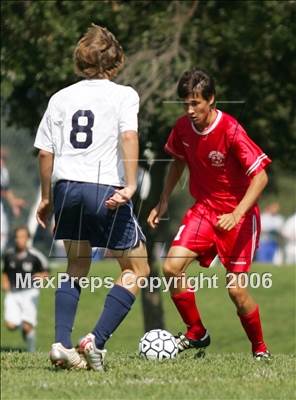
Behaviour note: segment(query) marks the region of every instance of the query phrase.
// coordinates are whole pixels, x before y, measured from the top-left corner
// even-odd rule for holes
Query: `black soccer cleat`
[[[205,334],[200,340],[195,340],[187,338],[184,334],[180,333],[176,336],[175,337],[179,352],[183,352],[184,350],[191,349],[203,349],[209,346],[211,342],[210,336],[207,330]]]
[[[254,352],[253,355],[254,359],[259,361],[263,360],[264,361],[271,361],[272,357],[271,353],[267,350],[264,352]]]

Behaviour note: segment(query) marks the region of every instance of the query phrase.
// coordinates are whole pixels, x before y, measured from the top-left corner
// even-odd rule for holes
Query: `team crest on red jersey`
[[[211,162],[211,165],[215,167],[222,167],[224,166],[225,156],[221,152],[217,151],[211,151],[208,156]]]

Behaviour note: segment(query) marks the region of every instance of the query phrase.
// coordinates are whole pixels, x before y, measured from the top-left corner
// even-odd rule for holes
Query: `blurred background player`
[[[44,255],[34,248],[30,247],[30,236],[29,231],[26,226],[20,226],[15,229],[14,238],[14,247],[9,248],[6,252],[3,257],[4,268],[2,274],[2,289],[5,293],[4,302],[4,314],[5,326],[10,330],[21,329],[23,338],[27,346],[27,351],[31,352],[35,351],[35,328],[37,324],[37,311],[39,295],[40,290],[36,288],[29,288],[21,284],[27,274],[30,274],[31,280],[38,277],[42,279],[48,276],[48,265],[47,260]]]
[[[135,278],[149,274],[144,236],[133,213],[131,199],[136,190],[138,157],[137,117],[139,106],[139,96],[132,88],[110,82],[124,65],[124,53],[116,38],[106,29],[93,24],[78,43],[74,52],[75,74],[85,79],[61,90],[52,96],[39,127],[34,146],[39,149],[39,160],[42,198],[37,213],[37,221],[45,228],[53,205],[55,216],[55,239],[63,239],[68,259],[67,273],[72,277],[79,278],[87,275],[90,267],[92,246],[108,248],[117,259],[123,272],[106,297],[103,311],[92,332],[86,335],[80,342],[80,352],[84,353],[87,363],[73,348],[71,334],[81,289],[77,281],[71,286],[71,280],[64,282],[56,292],[55,317],[55,342],[52,346],[50,356],[52,363],[68,368],[90,368],[96,370],[103,370],[105,353],[105,343],[125,317],[131,308],[138,290]],[[128,288],[124,287],[124,272],[129,272]],[[51,195],[51,184],[54,184],[53,201]]]
[[[1,162],[1,215],[1,254],[2,254],[7,244],[9,236],[9,219],[5,210],[5,202],[9,206],[14,216],[16,217],[20,216],[21,210],[25,205],[25,201],[21,198],[17,197],[11,189],[9,183],[9,173],[6,165],[6,161],[7,153],[5,149],[1,148],[0,152]]]
[[[263,211],[261,215],[261,233],[259,246],[256,252],[256,261],[266,263],[272,263],[280,265],[282,263],[283,259],[281,247],[282,239],[281,231],[284,223],[284,217],[279,213],[280,209],[280,206],[278,202],[274,202],[267,205]]]
[[[296,264],[296,212],[290,216],[284,223],[281,232],[282,236],[284,239],[284,263],[288,265]]]
[[[230,275],[226,273],[226,282],[231,284],[228,289],[229,295],[234,304],[243,327],[252,344],[252,352],[256,359],[269,359],[270,355],[264,342],[263,337],[258,306],[250,295],[246,287],[240,287],[240,278],[245,284],[244,275],[239,275],[249,271],[254,253],[258,243],[260,231],[260,223],[259,210],[256,203],[268,180],[265,168],[271,161],[253,141],[249,138],[244,130],[234,118],[215,108],[215,87],[213,79],[201,70],[194,69],[184,73],[178,84],[178,95],[184,102],[186,114],[178,119],[168,138],[165,149],[175,159],[171,164],[159,202],[148,217],[148,223],[153,229],[157,226],[161,217],[167,210],[169,197],[187,165],[189,170],[190,178],[190,191],[196,202],[185,214],[178,232],[172,243],[164,265],[164,273],[166,277],[181,277],[191,262],[198,258],[201,266],[208,267],[217,254]],[[179,352],[189,348],[202,348],[210,345],[210,336],[203,324],[195,302],[194,293],[179,280],[177,287],[171,287],[171,297],[187,327],[187,333],[178,335]]]

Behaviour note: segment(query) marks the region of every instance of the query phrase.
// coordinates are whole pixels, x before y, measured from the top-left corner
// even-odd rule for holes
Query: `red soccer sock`
[[[195,295],[193,291],[188,290],[171,296],[174,303],[183,320],[187,327],[186,337],[190,339],[197,340],[204,336],[206,332],[206,330],[202,323],[200,315],[195,302]]]
[[[248,337],[252,344],[252,352],[266,352],[267,348],[264,342],[260,318],[259,309],[258,304],[255,309],[251,312],[247,314],[242,315],[238,314],[243,327]]]

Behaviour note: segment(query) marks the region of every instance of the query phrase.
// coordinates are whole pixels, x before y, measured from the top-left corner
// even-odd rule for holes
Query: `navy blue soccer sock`
[[[71,281],[69,280],[65,282],[62,282],[61,287],[56,290],[55,305],[55,342],[60,342],[64,347],[68,348],[72,348],[71,335],[72,330],[74,322],[76,311],[79,299],[81,290],[80,286],[75,282],[73,288],[71,288]]]
[[[131,308],[131,307],[135,300],[135,296],[129,291],[123,287],[118,285],[114,285],[114,286],[109,292],[106,298],[103,311],[92,333],[95,335],[95,339],[96,347],[100,349],[104,348],[105,343],[111,335],[121,323]]]

